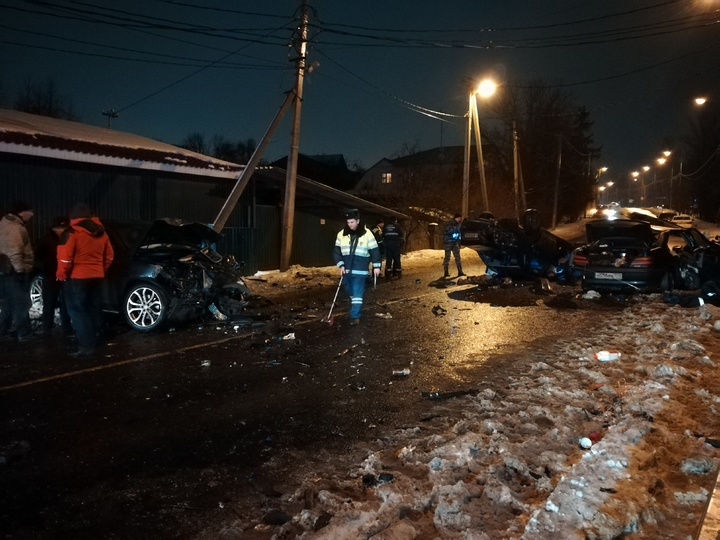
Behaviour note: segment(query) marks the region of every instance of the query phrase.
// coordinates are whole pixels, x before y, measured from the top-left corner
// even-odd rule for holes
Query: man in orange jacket
[[[63,235],[57,249],[58,268],[57,279],[63,283],[63,291],[79,347],[71,356],[75,357],[88,356],[95,354],[99,334],[102,329],[102,282],[114,256],[114,252],[103,226],[99,219],[93,215],[89,207],[83,203],[77,203],[70,214],[70,226]]]

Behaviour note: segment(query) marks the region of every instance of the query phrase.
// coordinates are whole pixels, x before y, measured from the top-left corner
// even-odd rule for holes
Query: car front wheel
[[[123,312],[126,320],[131,327],[140,331],[149,331],[157,328],[162,325],[167,317],[168,311],[168,297],[166,293],[160,286],[150,283],[139,283],[132,286],[126,294],[125,299],[123,304],[124,308]]]
[[[30,314],[30,318],[38,318],[42,315],[43,307],[42,289],[43,289],[43,276],[35,276],[30,283],[30,303],[31,301]]]

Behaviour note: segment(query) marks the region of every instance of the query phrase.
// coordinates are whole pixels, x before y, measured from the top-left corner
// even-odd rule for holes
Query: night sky
[[[443,3],[429,0],[310,0],[310,47],[307,61],[315,67],[306,79],[299,151],[306,154],[344,154],[348,162],[368,167],[410,145],[422,150],[438,146],[462,144],[469,81],[492,71],[503,86],[521,86],[537,79],[572,92],[578,105],[587,106],[594,121],[595,144],[603,146],[603,156],[594,166],[609,166],[608,176],[623,174],[655,159],[668,139],[686,132],[693,110],[692,99],[700,93],[717,100],[720,77],[720,1],[603,0],[451,0]],[[129,0],[47,1],[0,0],[0,106],[10,107],[26,82],[52,79],[83,123],[107,127],[106,109],[119,111],[112,128],[178,144],[191,132],[201,132],[210,140],[216,133],[232,140],[261,139],[294,80],[293,53],[289,46],[301,0],[275,0],[263,2],[212,0],[197,1]],[[290,123],[288,114],[264,157],[273,160],[288,153]],[[480,122],[492,122],[482,104]]]

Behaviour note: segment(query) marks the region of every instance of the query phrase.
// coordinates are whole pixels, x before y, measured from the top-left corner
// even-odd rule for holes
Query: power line
[[[118,112],[122,112],[143,102],[187,80],[212,67],[217,63],[221,62],[232,55],[236,54],[249,45],[244,45],[244,46],[203,67],[202,67],[191,73],[181,78],[134,102],[118,110]]]
[[[184,61],[193,62],[193,64],[172,64],[175,65],[190,65],[207,64],[206,60],[202,59],[185,57],[145,51],[131,48],[106,45],[96,42],[76,39],[44,33],[20,29],[0,24],[0,28],[17,32],[23,34],[45,37],[62,41],[95,47],[110,49],[117,51],[134,53]],[[228,63],[224,63],[214,67],[260,68],[266,68],[271,69],[279,67],[279,63],[272,62],[276,66],[264,66],[248,64]],[[123,60],[136,60],[131,58],[106,56],[105,57],[115,58]],[[22,46],[26,45],[15,42],[7,41],[2,42]],[[215,50],[235,54],[230,51],[216,48],[212,48]],[[42,47],[35,44],[31,44],[27,47],[40,48]],[[62,52],[73,53],[77,51],[72,51],[53,49]],[[79,51],[80,54],[91,55],[86,51]],[[148,61],[141,59],[136,59],[139,61]],[[287,67],[283,64],[283,70]],[[265,61],[269,63],[272,61]]]
[[[351,25],[334,22],[330,23],[323,23],[331,26],[345,28],[350,28],[358,30],[399,33],[467,33],[534,30],[554,28],[581,24],[594,23],[611,18],[622,17],[644,11],[652,10],[661,7],[679,2],[681,0],[668,0],[657,4],[610,14],[589,18],[559,23],[513,27],[489,27],[465,29],[418,29],[396,28],[375,28],[364,26]]]

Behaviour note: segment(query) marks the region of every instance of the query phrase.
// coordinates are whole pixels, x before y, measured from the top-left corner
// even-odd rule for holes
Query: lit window
[[[382,173],[382,182],[383,184],[387,184],[391,183],[392,179],[392,173]]]

